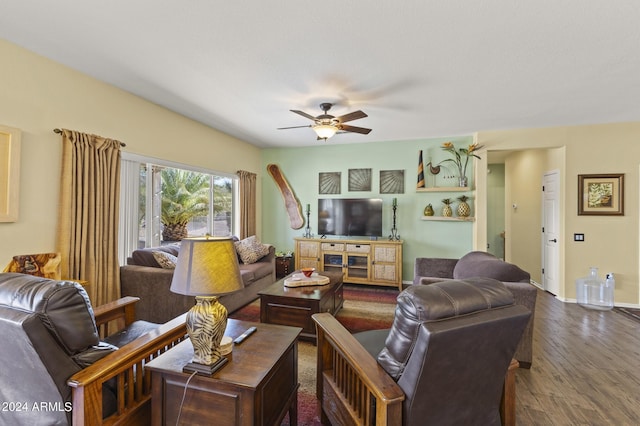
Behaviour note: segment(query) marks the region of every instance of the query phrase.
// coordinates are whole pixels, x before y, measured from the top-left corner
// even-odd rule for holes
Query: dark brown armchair
[[[323,423],[337,425],[494,425],[515,423],[515,388],[514,375],[518,362],[511,360],[530,315],[529,309],[515,304],[512,293],[500,282],[484,277],[469,280],[455,280],[424,286],[412,286],[399,295],[393,324],[391,330],[378,330],[351,335],[329,314],[317,314],[313,316],[318,332],[318,362],[317,395],[320,402]]]
[[[517,266],[504,261],[487,252],[473,251],[468,253],[459,259],[447,258],[415,258],[413,285],[429,284],[450,279],[468,279],[474,277],[482,277],[491,278],[501,281],[513,293],[515,303],[527,307],[531,312],[531,317],[517,348],[514,357],[519,363],[520,368],[530,368],[533,361],[533,334],[535,309],[538,290],[534,285],[530,284],[530,274]]]
[[[1,273],[0,278],[0,333],[4,341],[0,356],[3,371],[0,375],[0,400],[14,405],[14,409],[1,413],[0,423],[15,425],[51,425],[148,424],[150,408],[150,375],[144,370],[144,364],[183,339],[186,333],[184,316],[162,325],[134,320],[134,306],[138,298],[128,297],[93,310],[85,290],[75,282],[54,280],[15,273]],[[122,329],[106,338],[101,337],[107,323],[121,325]]]

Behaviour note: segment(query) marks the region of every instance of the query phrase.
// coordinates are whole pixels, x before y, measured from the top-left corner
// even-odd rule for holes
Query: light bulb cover
[[[330,138],[336,134],[337,130],[338,130],[336,126],[329,124],[320,124],[312,126],[313,129],[316,133],[318,137],[322,139],[326,139]]]

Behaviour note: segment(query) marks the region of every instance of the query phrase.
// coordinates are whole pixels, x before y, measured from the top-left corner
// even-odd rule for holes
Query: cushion
[[[105,343],[117,347],[122,347],[140,337],[159,328],[159,324],[157,324],[142,320],[135,321],[125,328],[105,338]]]
[[[237,252],[241,260],[245,264],[251,264],[256,262],[269,253],[269,245],[260,243],[256,236],[254,235],[234,243]]]
[[[158,252],[158,251],[170,254],[177,257],[179,252],[180,244],[178,243],[157,247],[134,250],[131,256],[128,260],[128,264],[132,265],[149,266],[159,268],[161,268],[161,266],[154,257],[154,252]]]
[[[169,253],[164,252],[160,251],[153,251],[152,254],[154,258],[161,268],[166,269],[175,269],[177,261],[177,257]]]
[[[474,251],[462,256],[454,268],[453,275],[453,279],[465,279],[473,277],[485,277],[507,282],[529,282],[531,275],[517,266],[506,262],[486,252]]]

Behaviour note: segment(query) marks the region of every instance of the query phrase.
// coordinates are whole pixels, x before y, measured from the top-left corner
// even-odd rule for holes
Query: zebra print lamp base
[[[194,348],[194,355],[191,362],[183,367],[183,372],[191,373],[196,372],[201,375],[205,375],[210,376],[227,362],[227,359],[220,354],[220,343],[224,335],[227,323],[227,310],[218,300],[217,296],[195,296],[196,304],[188,311],[186,319],[186,327],[191,341]]]

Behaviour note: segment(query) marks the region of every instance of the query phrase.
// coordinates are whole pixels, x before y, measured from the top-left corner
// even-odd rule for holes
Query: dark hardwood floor
[[[531,370],[518,369],[516,376],[517,408],[517,425],[640,425],[640,322],[625,314],[614,311],[599,311],[586,309],[576,304],[560,302],[548,293],[539,290],[535,316],[533,361]]]

